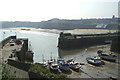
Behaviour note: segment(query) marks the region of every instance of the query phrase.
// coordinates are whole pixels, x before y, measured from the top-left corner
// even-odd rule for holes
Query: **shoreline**
[[[115,30],[101,29],[80,29],[68,30],[64,30],[50,29],[43,29],[37,28],[33,28],[29,27],[31,28],[25,27],[20,27],[16,28],[6,28],[8,29],[19,30],[23,29],[27,31],[34,31],[43,32],[54,33],[59,34],[61,32],[75,34],[95,34],[108,33],[113,33],[117,31]]]

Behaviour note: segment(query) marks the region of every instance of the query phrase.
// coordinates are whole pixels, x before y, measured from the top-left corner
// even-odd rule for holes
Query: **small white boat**
[[[59,65],[57,63],[53,63],[48,67],[52,70],[58,71],[57,70],[59,69]]]
[[[100,66],[103,62],[102,63],[100,59],[90,58],[92,57],[87,57],[86,59],[88,63],[96,66]]]
[[[81,65],[77,62],[74,61],[72,57],[71,59],[66,61],[69,65],[70,68],[75,70],[79,70],[77,69],[81,68]]]
[[[42,62],[44,63],[40,63],[45,67],[47,67],[48,66],[47,62]]]
[[[45,59],[44,60],[44,55],[42,55],[43,59],[43,63],[41,63],[44,67],[48,67],[48,65]]]
[[[48,65],[50,65],[48,66],[53,65],[51,64],[55,62],[52,60],[48,60]]]
[[[69,67],[72,69],[77,70],[81,68],[81,65],[77,62],[72,61],[72,62],[69,63]]]

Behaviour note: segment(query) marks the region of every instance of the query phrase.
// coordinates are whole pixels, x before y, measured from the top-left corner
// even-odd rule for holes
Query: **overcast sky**
[[[90,18],[108,18],[112,17],[112,15],[118,16],[118,1],[120,0],[0,0],[0,21],[32,21],[36,22],[35,21],[39,22],[40,21],[45,20],[45,21],[53,18],[66,19],[73,19]]]

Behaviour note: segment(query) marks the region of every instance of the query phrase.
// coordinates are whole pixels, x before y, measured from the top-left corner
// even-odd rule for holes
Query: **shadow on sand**
[[[60,74],[59,70],[50,70],[51,73]]]
[[[62,70],[60,69],[62,73],[67,74],[71,74],[73,72],[70,70],[66,70],[68,71]]]

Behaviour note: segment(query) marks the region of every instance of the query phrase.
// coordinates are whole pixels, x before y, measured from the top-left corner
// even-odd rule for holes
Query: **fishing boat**
[[[49,59],[51,60],[48,60],[48,67],[50,70],[53,63],[54,63],[53,59]]]
[[[68,63],[72,62],[73,60],[73,58],[70,58],[72,59],[65,61]]]
[[[101,60],[96,59],[89,57],[86,58],[86,59],[88,63],[93,65],[100,66],[101,64]]]
[[[98,56],[94,56],[93,59],[101,61],[101,65],[104,65],[106,63]]]
[[[101,53],[104,51],[98,51],[97,53],[98,55],[101,59],[110,61],[115,62],[116,61],[116,57],[118,57],[112,53],[110,54]]]
[[[44,67],[48,67],[48,66],[47,62],[43,62],[45,63],[41,63]]]
[[[60,66],[56,63],[52,63],[49,67],[51,70],[58,71],[59,67]]]
[[[50,65],[55,62],[55,59],[52,58],[52,54],[51,52],[51,57],[50,58],[52,59],[48,60],[48,64]]]
[[[81,66],[78,62],[76,62],[72,59],[66,61],[69,65],[70,68],[76,70],[77,70],[82,67]]]
[[[53,60],[48,60],[48,66],[50,70],[58,71],[57,70],[59,69],[59,65]]]
[[[69,67],[72,69],[77,70],[81,68],[81,65],[77,62],[73,62],[75,61],[69,63]]]
[[[44,55],[42,55],[43,61],[43,63],[41,63],[44,67],[48,67],[48,65],[45,59],[44,60]]]
[[[57,70],[59,69],[59,65],[57,64],[56,60],[52,58],[52,52],[51,54],[51,58],[52,59],[48,60],[48,66],[50,70],[58,71]]]
[[[66,71],[70,70],[68,63],[67,63],[63,60],[57,60],[57,62],[59,66],[60,69]]]

